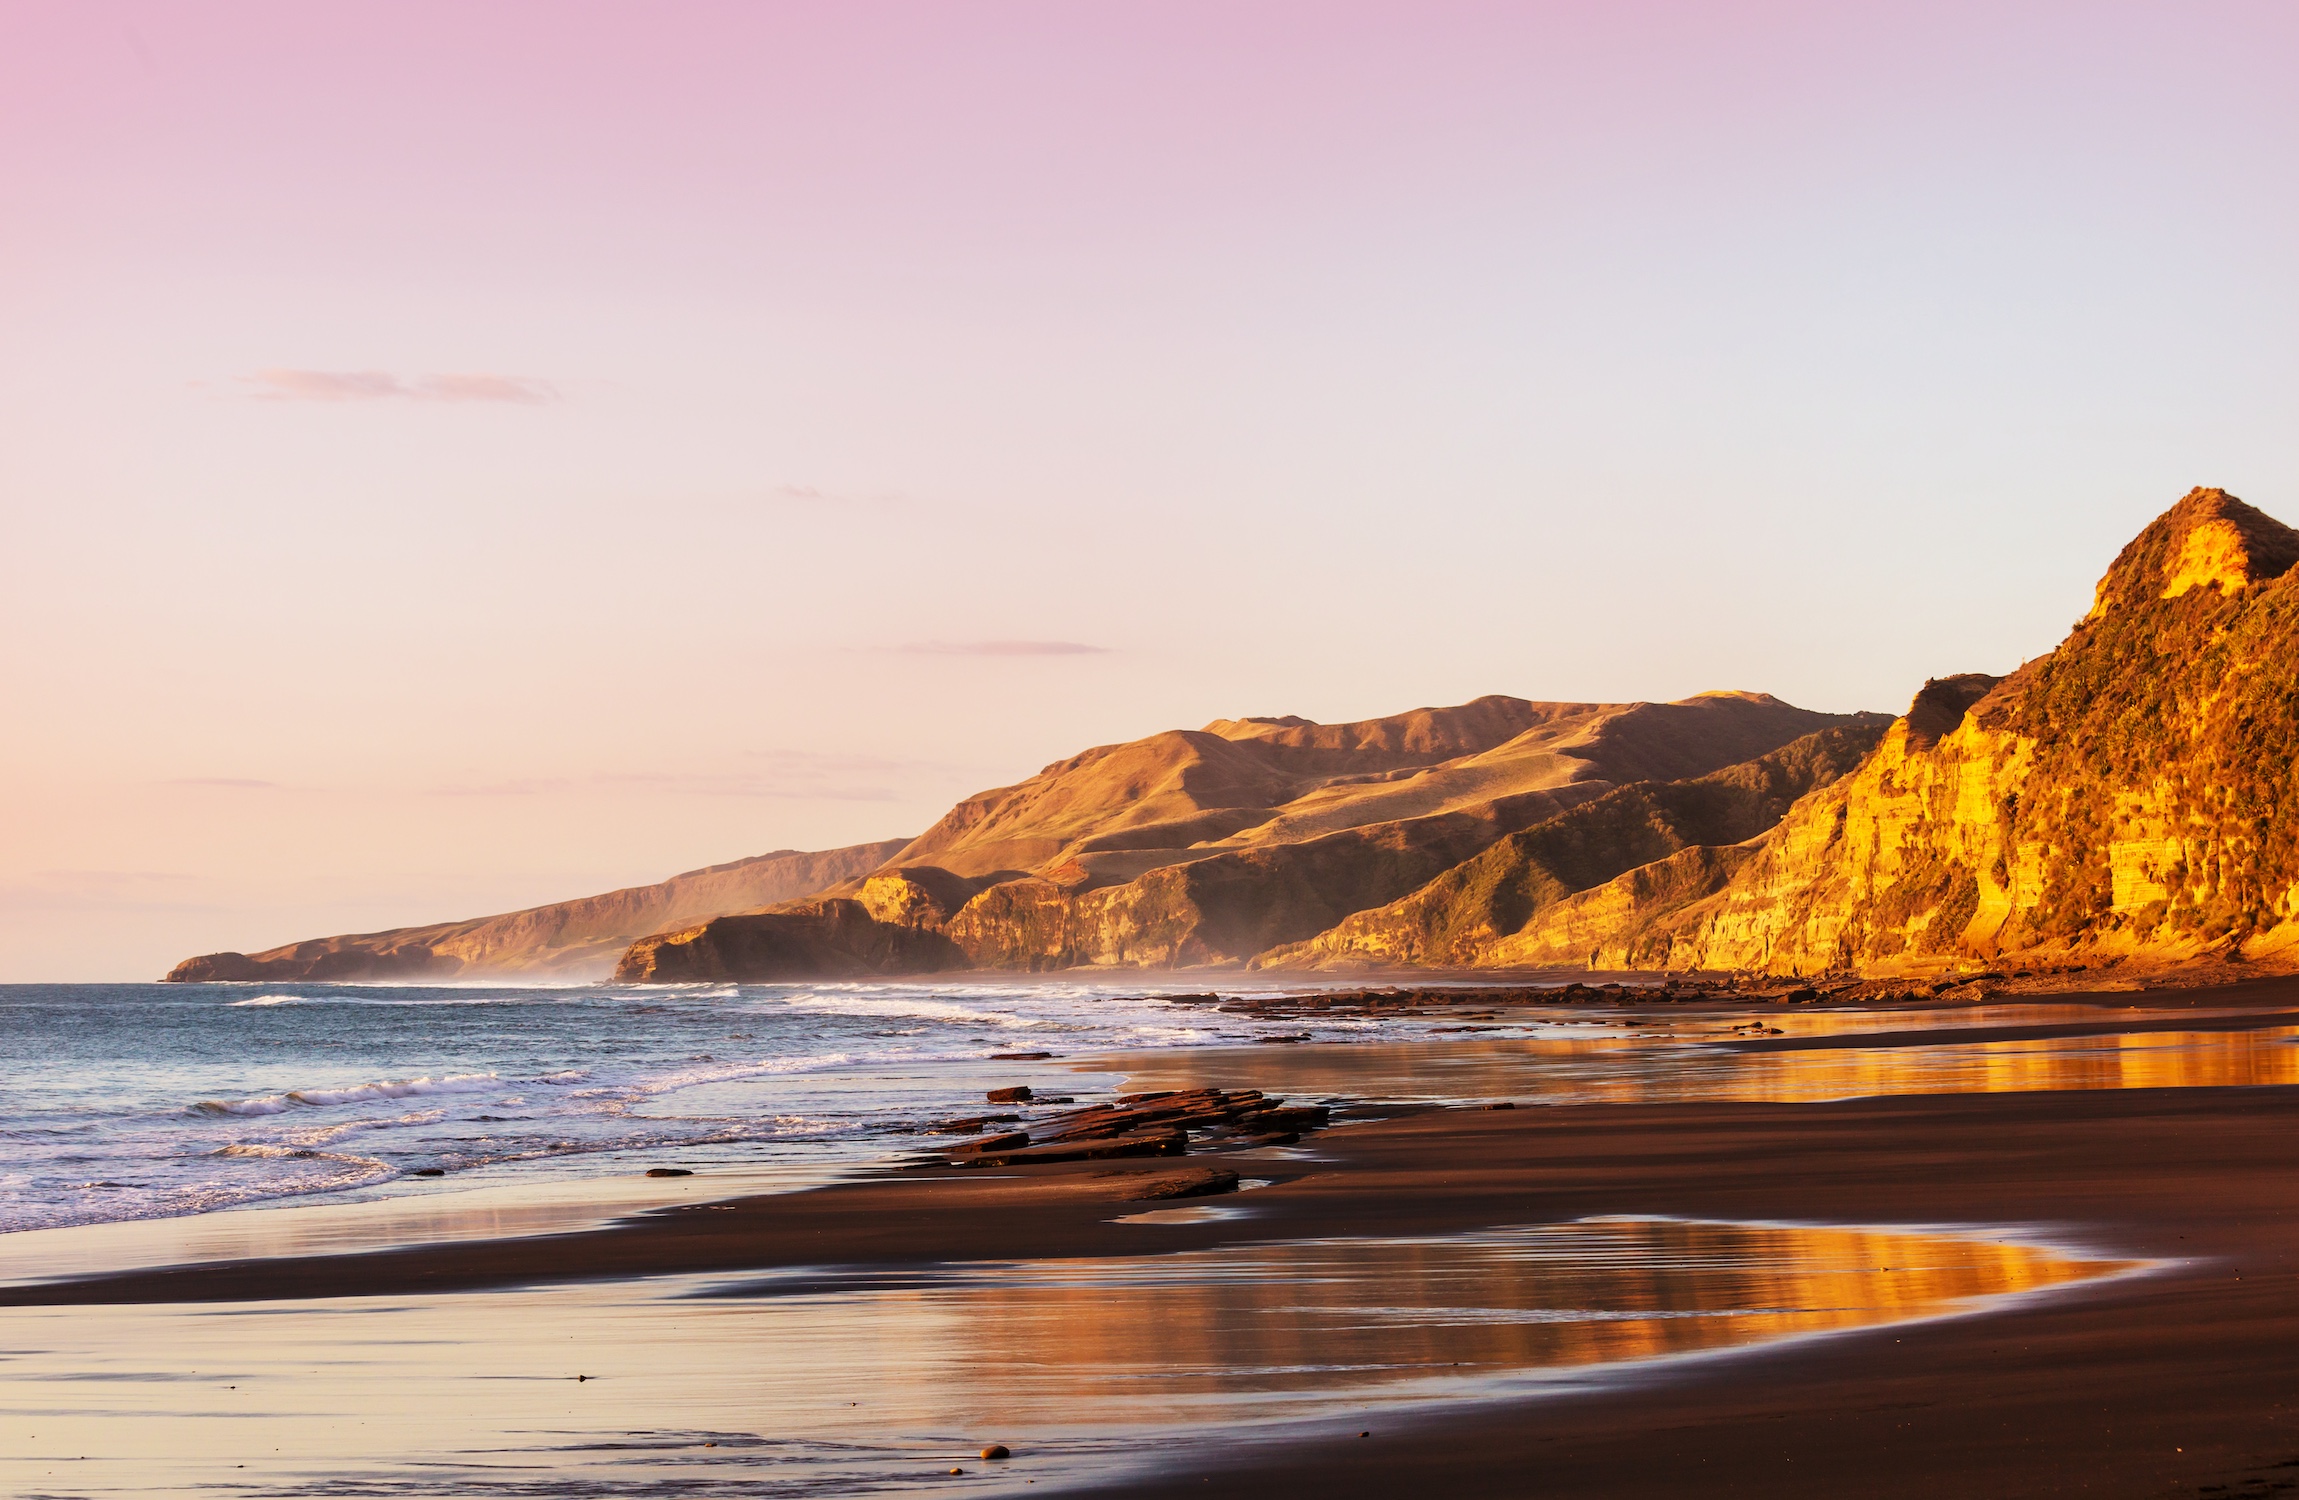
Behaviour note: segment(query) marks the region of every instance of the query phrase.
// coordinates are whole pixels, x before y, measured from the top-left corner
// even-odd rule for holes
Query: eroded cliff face
[[[1896,973],[2000,962],[2127,957],[2170,963],[2207,954],[2287,962],[2299,956],[2299,600],[2299,534],[2218,490],[2196,490],[2152,524],[2122,553],[2099,586],[2094,609],[2061,646],[1956,710],[1970,679],[1933,685],[1855,774],[1799,804],[1726,878],[1639,906],[1627,888],[1592,891],[1552,911],[1522,934],[1518,962],[1544,955],[1623,966]]]
[[[963,956],[938,932],[876,920],[858,900],[832,898],[788,904],[773,912],[732,914],[639,940],[622,956],[613,976],[617,982],[653,983],[798,980],[919,974],[966,966]]]
[[[1509,835],[1396,902],[1356,912],[1309,940],[1273,948],[1255,958],[1255,967],[1336,969],[1404,965],[1479,966],[1526,961],[1499,956],[1539,913],[1570,896],[1694,846],[1740,843],[1771,828],[1803,794],[1836,780],[1859,763],[1893,721],[1870,714],[1851,724],[1819,731],[1737,766],[1686,780],[1635,782]]]

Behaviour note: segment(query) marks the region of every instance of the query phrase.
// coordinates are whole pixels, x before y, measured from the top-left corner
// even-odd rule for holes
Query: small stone
[[[992,1054],[990,1060],[1015,1061],[1025,1061],[1046,1060],[1054,1055],[1046,1051],[1023,1051]]]
[[[981,1458],[985,1460],[1003,1460],[1011,1457],[1011,1451],[1003,1444],[993,1444],[981,1449]]]
[[[651,1178],[671,1178],[686,1177],[695,1175],[690,1169],[667,1167],[657,1167],[648,1169],[645,1175]]]
[[[1033,1098],[1033,1092],[1029,1086],[1016,1086],[1008,1088],[995,1089],[987,1092],[986,1101],[992,1103],[1005,1103],[1028,1102]]]
[[[1484,1110],[1492,1111],[1513,1110],[1517,1107],[1513,1101],[1500,1101],[1483,1106]]]
[[[959,1467],[953,1467],[947,1472],[952,1475],[963,1475],[966,1471]]]
[[[415,1169],[411,1175],[419,1177],[441,1177],[445,1175],[444,1169],[433,1167],[427,1168]]]

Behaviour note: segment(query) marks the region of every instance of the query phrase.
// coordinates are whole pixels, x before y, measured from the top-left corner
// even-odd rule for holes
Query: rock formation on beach
[[[308,940],[253,954],[223,952],[187,959],[168,974],[169,981],[274,981],[501,976],[579,979],[604,977],[631,942],[669,926],[803,896],[873,869],[903,845],[897,840],[812,853],[786,850],[692,871],[659,883],[494,916],[413,928]]]

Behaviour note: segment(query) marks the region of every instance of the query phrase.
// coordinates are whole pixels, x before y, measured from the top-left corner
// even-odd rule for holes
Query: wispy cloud
[[[970,642],[954,642],[938,641],[903,644],[890,649],[903,654],[997,657],[1037,657],[1109,654],[1110,648],[1088,644],[1057,640],[987,640]]]
[[[268,369],[244,379],[258,399],[332,402],[391,400],[540,404],[559,400],[559,392],[552,383],[536,378],[477,373],[427,375],[404,377],[384,371],[331,371],[300,369]]]
[[[178,786],[241,789],[277,789],[280,784],[274,781],[244,778],[222,777],[187,777],[172,779],[165,784]]]
[[[822,489],[814,486],[782,483],[768,492],[769,499],[780,504],[795,506],[815,506],[827,508],[846,508],[867,507],[888,508],[907,504],[909,498],[897,492],[862,493]]]

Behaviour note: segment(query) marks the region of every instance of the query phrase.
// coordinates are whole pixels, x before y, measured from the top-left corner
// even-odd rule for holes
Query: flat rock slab
[[[1177,1131],[1162,1131],[1121,1137],[1072,1142],[1061,1142],[952,1157],[952,1166],[1004,1166],[1149,1156],[1179,1156],[1187,1153],[1187,1137]]]
[[[1215,1195],[1237,1191],[1242,1180],[1237,1172],[1220,1168],[1203,1167],[1176,1174],[1139,1177],[1124,1195],[1128,1201],[1153,1201]]]

